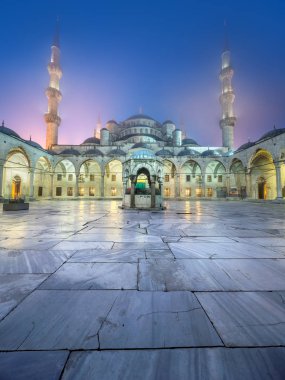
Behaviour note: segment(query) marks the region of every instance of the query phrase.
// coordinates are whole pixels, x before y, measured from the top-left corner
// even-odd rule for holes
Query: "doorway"
[[[267,199],[267,193],[266,182],[264,178],[260,178],[258,182],[258,199],[265,199],[263,200]]]
[[[13,199],[16,199],[20,197],[21,193],[21,178],[19,176],[15,176],[12,181],[12,191],[11,195]]]

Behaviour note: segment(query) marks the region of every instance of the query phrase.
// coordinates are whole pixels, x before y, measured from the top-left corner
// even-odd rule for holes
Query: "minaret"
[[[95,131],[94,132],[94,137],[100,139],[100,132],[102,128],[102,125],[100,115],[98,115],[98,118]]]
[[[220,96],[220,102],[222,109],[222,117],[220,121],[220,127],[222,130],[223,147],[228,147],[231,151],[234,146],[234,127],[236,122],[236,118],[234,115],[233,106],[235,95],[232,87],[231,82],[234,72],[233,68],[231,66],[231,61],[230,52],[226,42],[224,50],[221,57],[222,59],[222,68],[219,76],[222,86],[222,92]]]
[[[46,149],[51,149],[52,146],[58,144],[58,128],[61,122],[61,119],[58,115],[58,105],[62,98],[62,95],[59,89],[59,81],[62,75],[62,73],[59,62],[60,55],[59,40],[59,32],[58,21],[57,25],[53,43],[51,47],[51,58],[47,68],[50,76],[49,86],[46,90],[46,95],[48,99],[48,112],[44,114],[45,121],[47,125],[46,140]]]

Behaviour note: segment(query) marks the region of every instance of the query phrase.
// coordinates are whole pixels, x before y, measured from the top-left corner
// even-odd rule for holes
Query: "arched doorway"
[[[135,193],[138,194],[145,194],[149,193],[150,194],[151,181],[150,180],[150,175],[149,171],[145,168],[140,168],[137,173],[135,183]]]
[[[11,197],[14,199],[20,198],[21,194],[21,183],[22,183],[21,179],[18,175],[13,178],[12,182]]]
[[[261,176],[258,180],[258,199],[267,199],[267,193],[266,180],[262,177]]]

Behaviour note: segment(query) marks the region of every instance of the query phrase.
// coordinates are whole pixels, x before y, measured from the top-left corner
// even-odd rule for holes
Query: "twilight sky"
[[[63,98],[59,108],[62,121],[59,131],[59,144],[79,144],[88,137],[92,136],[99,113],[104,124],[110,119],[121,121],[138,112],[141,105],[144,112],[161,122],[171,118],[178,126],[183,122],[187,135],[204,146],[221,146],[221,131],[219,127],[220,109],[219,101],[220,85],[219,81],[220,59],[224,41],[224,20],[227,20],[232,62],[235,72],[233,84],[236,95],[235,112],[238,119],[235,131],[235,143],[236,147],[249,140],[254,141],[275,125],[277,129],[285,127],[285,0],[275,0],[104,0],[99,1],[85,0],[0,0],[1,26],[1,61],[0,118],[5,120],[5,124],[26,139],[30,138],[45,146],[45,127],[43,116],[47,109],[47,101],[44,92],[49,80],[46,67],[50,57],[50,49],[57,16],[61,19],[61,64],[63,72],[61,87]]]

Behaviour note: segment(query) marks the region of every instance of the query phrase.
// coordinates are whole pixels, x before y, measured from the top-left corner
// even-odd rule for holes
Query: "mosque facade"
[[[59,145],[58,140],[58,132],[61,122],[58,110],[62,95],[60,91],[60,81],[62,74],[58,39],[55,40],[51,48],[51,57],[48,69],[50,80],[46,93],[49,108],[44,116],[46,127],[46,148],[33,141],[22,139],[15,131],[2,124],[0,128],[0,199],[22,198],[35,199],[123,199],[123,205],[127,207],[159,207],[164,199],[231,199],[242,198],[272,200],[285,198],[285,128],[271,130],[255,142],[247,142],[235,150],[234,143],[234,130],[236,123],[234,108],[235,96],[232,85],[233,69],[231,65],[230,51],[226,48],[222,55],[220,76],[221,88],[220,102],[221,112],[220,128],[223,142],[220,147],[203,147],[193,139],[188,137],[170,120],[160,122],[149,116],[140,113],[120,122],[110,119],[103,128],[99,119],[94,135],[77,145]]]

